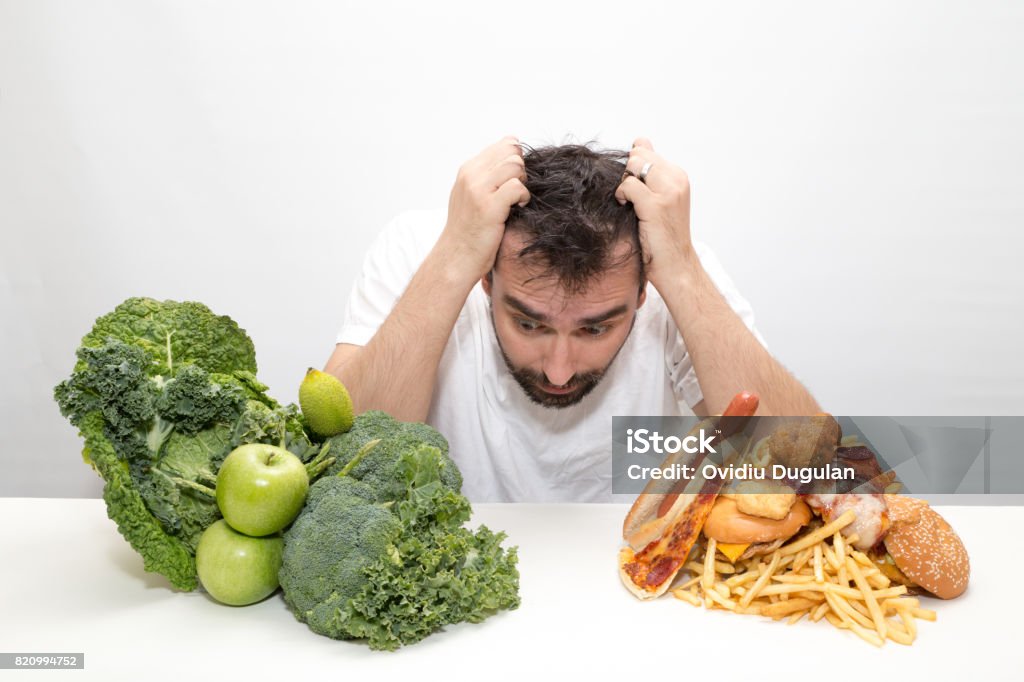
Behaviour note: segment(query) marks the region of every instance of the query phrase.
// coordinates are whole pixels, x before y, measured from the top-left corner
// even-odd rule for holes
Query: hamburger
[[[738,560],[771,553],[808,524],[812,517],[811,507],[791,491],[749,493],[741,492],[724,493],[717,498],[703,527],[704,537],[715,539],[719,550],[732,562]]]
[[[890,578],[911,588],[920,588],[942,599],[952,599],[962,594],[967,588],[970,572],[970,564],[967,552],[960,538],[947,521],[930,507],[926,501],[895,495],[885,495],[891,524],[883,539],[884,553],[877,547],[869,554]]]

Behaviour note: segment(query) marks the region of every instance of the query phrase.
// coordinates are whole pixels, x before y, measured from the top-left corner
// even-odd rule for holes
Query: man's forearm
[[[348,387],[357,413],[373,409],[382,410],[403,421],[424,421],[429,410],[439,362],[456,320],[475,282],[473,276],[457,266],[449,250],[440,241],[425,260],[387,318],[369,342],[342,364],[326,367]]]
[[[379,408],[404,421],[423,421],[429,411],[440,360],[455,323],[471,290],[493,265],[511,208],[515,203],[523,207],[529,200],[522,149],[515,137],[507,136],[461,166],[449,198],[447,222],[441,236],[382,325],[366,346],[356,350],[337,348],[326,369],[346,383],[357,412]]]
[[[734,395],[743,390],[753,391],[760,396],[759,415],[806,415],[818,413],[820,409],[812,396],[790,373],[767,352],[719,292],[694,253],[691,258],[680,265],[670,283],[658,289],[682,335],[700,384],[708,414],[720,414]]]

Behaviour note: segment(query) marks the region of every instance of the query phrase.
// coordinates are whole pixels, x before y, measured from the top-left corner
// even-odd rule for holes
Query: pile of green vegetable
[[[443,626],[465,621],[478,622],[502,609],[514,609],[519,605],[516,549],[503,550],[504,533],[495,533],[483,526],[474,532],[462,527],[472,514],[468,500],[459,493],[462,480],[457,468],[447,454],[447,441],[427,425],[398,422],[382,412],[369,412],[357,417],[351,431],[330,440],[330,452],[337,459],[328,473],[311,487],[304,510],[286,533],[280,580],[287,602],[296,616],[317,633],[340,639],[366,639],[372,649],[391,649],[418,641]]]
[[[213,487],[225,456],[242,444],[265,443],[283,446],[305,462],[312,484],[304,509],[285,534],[280,582],[290,609],[315,632],[339,639],[364,639],[374,649],[391,649],[417,641],[448,624],[478,621],[502,609],[519,606],[516,548],[502,549],[505,534],[464,528],[472,512],[468,500],[460,494],[462,480],[442,435],[425,425],[400,422],[381,412],[368,412],[351,420],[351,403],[341,407],[346,432],[327,439],[315,435],[294,405],[280,406],[257,379],[254,344],[230,317],[215,315],[201,303],[132,298],[98,320],[79,346],[73,374],[54,389],[58,406],[84,438],[83,458],[102,476],[108,515],[144,561],[146,570],[162,574],[179,590],[197,588],[195,553],[201,534],[221,517]]]

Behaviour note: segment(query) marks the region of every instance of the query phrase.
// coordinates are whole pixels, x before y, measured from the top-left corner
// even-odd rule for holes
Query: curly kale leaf
[[[74,425],[81,428],[84,419],[98,410],[103,416],[102,432],[114,445],[122,459],[152,460],[150,439],[158,446],[166,436],[162,422],[156,418],[156,402],[161,389],[147,374],[148,358],[144,350],[109,337],[103,344],[95,347],[80,347],[77,351],[78,365],[71,377],[55,387],[55,398],[63,415]]]
[[[194,434],[212,423],[230,423],[236,419],[246,399],[246,389],[231,376],[220,374],[211,374],[196,365],[185,365],[178,370],[173,379],[167,382],[156,403],[157,410],[162,418],[174,424],[179,433]]]
[[[443,482],[443,473],[447,468],[456,466],[437,449],[431,446],[420,445],[401,454],[394,469],[404,488],[403,496],[397,500],[392,509],[408,530],[418,531],[435,527],[454,528],[468,521],[472,512],[469,500]]]
[[[264,402],[250,400],[245,411],[235,424],[231,439],[231,450],[242,444],[253,443],[263,443],[280,445],[297,456],[304,462],[309,462],[320,450],[309,441],[300,420],[297,406],[290,404],[282,407],[274,403],[270,405]]]
[[[519,606],[517,558],[516,549],[502,550],[501,543],[506,537],[504,533],[493,533],[485,525],[476,530],[434,528],[427,532],[403,537],[395,546],[395,559],[380,559],[364,570],[367,580],[358,594],[346,606],[347,621],[344,636],[365,639],[371,648],[393,650],[404,644],[415,643],[447,625],[462,622],[479,622],[503,609],[515,609]]]
[[[443,482],[440,476],[450,461],[435,446],[410,444],[388,469],[404,487],[400,496],[383,502],[376,468],[367,470],[364,479],[357,478],[362,462],[376,452],[382,443],[365,452],[347,476],[324,477],[312,487],[302,514],[285,534],[285,547],[280,579],[288,605],[313,631],[337,639],[364,639],[371,648],[390,650],[418,641],[449,624],[480,621],[502,609],[514,609],[519,605],[516,549],[502,549],[503,534],[481,527],[475,531],[462,527],[472,512],[468,500]],[[395,481],[387,481],[389,491]]]

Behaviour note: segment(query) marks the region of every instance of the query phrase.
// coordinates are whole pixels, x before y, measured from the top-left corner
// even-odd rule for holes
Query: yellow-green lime
[[[299,403],[307,424],[314,433],[322,437],[329,437],[348,431],[354,422],[353,405],[347,390],[340,380],[330,374],[310,367],[299,388]]]

